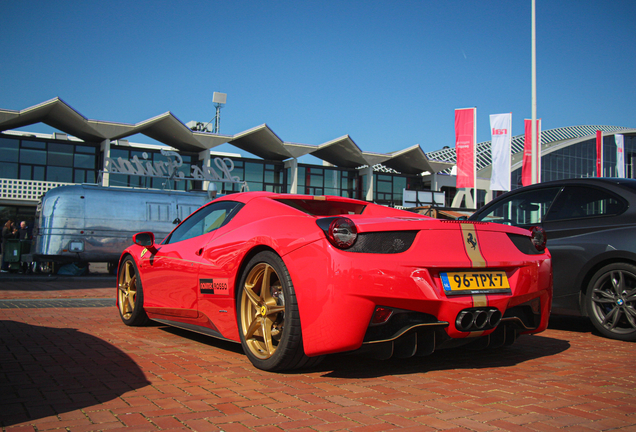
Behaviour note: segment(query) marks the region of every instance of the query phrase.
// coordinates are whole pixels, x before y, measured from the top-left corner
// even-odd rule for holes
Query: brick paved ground
[[[0,421],[4,431],[95,430],[151,431],[156,430],[237,431],[378,431],[397,430],[430,431],[590,431],[609,430],[636,431],[636,344],[608,340],[594,334],[586,320],[567,318],[552,319],[550,329],[540,335],[520,338],[514,346],[496,351],[465,352],[461,350],[438,351],[429,357],[404,361],[375,362],[360,357],[340,355],[328,357],[317,369],[295,373],[273,374],[254,369],[241,351],[241,346],[161,326],[130,328],[121,324],[115,306],[61,307],[49,299],[114,299],[114,288],[94,287],[96,279],[83,278],[70,282],[33,282],[14,285],[0,278],[0,297],[6,301],[22,298],[45,299],[40,308],[0,308]],[[114,279],[99,278],[106,285],[114,286]]]

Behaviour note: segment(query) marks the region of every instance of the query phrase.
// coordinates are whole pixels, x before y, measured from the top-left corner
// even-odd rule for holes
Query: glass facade
[[[419,176],[407,176],[396,174],[386,174],[374,173],[374,186],[375,197],[374,202],[384,205],[393,206],[402,206],[403,202],[403,190],[429,190],[424,184],[423,177]]]
[[[2,134],[0,138],[0,178],[71,183],[95,183],[100,181],[100,172],[103,162],[99,144],[58,139],[8,135]],[[363,170],[303,164],[298,164],[298,193],[312,195],[333,195],[359,199],[365,199],[369,179]],[[554,151],[542,157],[542,182],[567,178],[596,177],[596,142],[594,137]],[[284,162],[238,158],[223,158],[230,175],[246,182],[249,191],[267,191],[285,194],[291,190],[292,176],[289,168],[284,168]],[[423,178],[419,176],[375,172],[373,176],[374,202],[385,205],[402,206],[403,190],[429,190]],[[113,173],[109,177],[109,185],[178,190],[202,190],[202,182],[197,180],[170,180],[166,178]],[[145,166],[158,167],[155,174],[165,176],[169,174],[164,167],[169,158],[161,154],[159,149],[143,149],[129,146],[111,145],[110,159],[130,161],[136,158]],[[603,173],[605,177],[617,177],[615,136],[611,135],[603,138],[604,156]],[[636,177],[636,171],[631,168],[636,165],[636,137],[625,135],[624,140],[626,177]],[[183,164],[178,170],[186,177],[191,177],[191,165],[203,168],[197,153],[180,152]],[[218,182],[216,183],[219,194],[229,194],[244,190],[243,183]],[[521,168],[512,173],[512,190],[521,187]],[[456,190],[446,187],[448,206]],[[215,163],[214,155],[211,167],[221,176],[225,175]],[[479,190],[478,201],[481,205],[485,200],[485,192]]]
[[[47,181],[69,183],[95,183],[97,179],[98,145],[91,145],[87,143],[77,144],[70,142],[64,142],[28,137],[15,137],[2,136],[0,140],[0,177],[13,179]]]
[[[368,178],[357,169],[317,166],[298,164],[298,193],[312,195],[332,195],[365,200],[365,193],[368,183]],[[374,183],[374,202],[391,206],[402,206],[403,189],[414,189],[425,190],[421,176],[407,176],[399,174],[388,174],[374,173],[373,179]],[[287,191],[291,190],[292,177],[290,168],[286,169],[287,177]]]
[[[201,189],[200,182],[189,180],[170,180],[166,178],[111,173],[109,176],[109,184],[112,186],[124,186],[174,190],[190,190]],[[131,161],[136,157],[141,163],[143,167],[152,167],[157,175],[164,176],[170,175],[165,168],[161,168],[164,164],[169,162],[168,157],[161,154],[159,150],[145,150],[129,147],[111,146],[110,153],[110,158],[116,161],[120,159]],[[191,165],[197,164],[197,155],[185,153],[180,153],[183,163],[177,172],[182,172],[185,177],[191,177]]]
[[[278,193],[285,193],[285,177],[286,173],[282,162],[262,161],[236,158],[232,159],[233,168],[230,172],[231,177],[237,177],[241,180],[246,182],[249,191],[266,191]],[[243,183],[215,182],[219,194],[227,194],[243,191]],[[213,161],[211,166],[216,169]],[[228,169],[232,166],[227,163]],[[223,175],[220,171],[218,174]]]
[[[298,164],[298,193],[312,195],[333,195],[354,198],[361,198],[361,193],[359,177],[357,170],[333,167],[327,167]],[[287,168],[287,190],[290,190],[292,180],[290,170]]]
[[[571,178],[588,177],[596,177],[596,139],[593,138],[549,153],[541,158],[541,182]],[[615,137],[612,135],[603,137],[603,177],[617,177],[617,150],[615,142]],[[636,178],[636,173],[632,170],[633,165],[632,160],[636,161],[636,137],[624,136],[625,176],[629,178]],[[516,189],[522,187],[521,178],[522,169],[520,168],[511,173],[511,188]]]
[[[401,177],[385,174],[379,174],[374,176],[375,186],[375,192],[376,202],[380,203],[384,203],[392,205],[402,205],[403,191],[406,187],[407,181],[406,177]]]

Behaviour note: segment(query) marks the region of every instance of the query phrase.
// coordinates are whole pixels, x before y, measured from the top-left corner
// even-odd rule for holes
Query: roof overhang
[[[375,153],[367,152],[363,152],[362,154],[364,158],[367,162],[367,165],[372,166],[379,164],[383,164],[386,161],[391,157],[390,155]]]
[[[200,133],[195,133],[179,120],[172,113],[168,112],[164,114],[137,124],[133,129],[133,133],[141,133],[160,142],[171,146],[179,150],[191,152],[201,152],[228,141],[232,137]]]
[[[50,100],[26,109],[19,111],[0,110],[0,130],[15,129],[37,123],[44,123],[50,126],[86,141],[94,141],[98,142],[108,138],[90,125],[87,119],[80,114],[59,98],[55,98]]]
[[[229,143],[245,151],[267,160],[278,160],[280,161],[294,157],[286,147],[281,139],[265,124],[236,135],[229,141]]]
[[[229,141],[232,137],[215,134],[193,132],[172,114],[169,112],[134,125],[130,124],[100,121],[87,119],[59,98],[55,98],[38,105],[20,111],[0,110],[0,130],[15,129],[37,123],[43,123],[88,142],[100,142],[106,140],[116,140],[140,133],[179,150],[191,152],[198,152],[206,150]]]
[[[348,134],[344,136],[320,145],[317,149],[311,152],[311,155],[321,159],[335,166],[350,168],[356,168],[367,164],[367,162],[363,155],[361,150],[349,136]]]
[[[399,172],[405,174],[420,174],[427,171],[431,173],[436,173],[452,167],[456,164],[449,162],[429,160],[419,145],[419,144],[411,147],[391,154],[390,158],[382,163],[382,164]]]
[[[302,144],[294,143],[287,143],[287,142],[283,144],[285,148],[289,151],[293,158],[298,158],[307,155],[314,151],[317,147],[313,145]]]

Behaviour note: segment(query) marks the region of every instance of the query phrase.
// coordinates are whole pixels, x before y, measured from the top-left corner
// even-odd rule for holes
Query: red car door
[[[143,279],[144,299],[144,306],[149,312],[167,314],[176,309],[183,310],[179,315],[188,315],[187,311],[196,316],[197,305],[198,275],[200,259],[199,251],[206,241],[205,236],[198,236],[171,244],[159,245],[156,254],[152,255],[148,252],[142,263],[143,273],[147,276]]]
[[[143,260],[142,266],[144,297],[144,307],[154,320],[159,315],[164,315],[166,320],[171,316],[182,322],[198,325],[206,325],[209,320],[198,311],[198,300],[200,293],[213,289],[213,283],[208,287],[205,276],[199,277],[202,262],[207,267],[211,264],[202,256],[206,246],[217,234],[217,230],[226,224],[242,205],[231,200],[212,203],[203,207],[189,217],[172,232],[162,245],[158,245],[156,253]]]

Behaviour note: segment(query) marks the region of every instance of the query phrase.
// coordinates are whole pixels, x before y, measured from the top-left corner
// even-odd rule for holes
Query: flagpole
[[[476,115],[476,106],[473,112],[473,171],[473,188],[474,192],[473,203],[473,209],[477,210],[477,197],[478,193],[477,182],[477,151],[476,147],[477,143],[476,126],[477,128]]]
[[[531,49],[532,53],[531,66],[532,70],[531,74],[532,86],[532,108],[531,131],[531,183],[536,185],[538,178],[538,163],[539,149],[537,148],[536,113],[536,28],[535,5],[535,0],[532,0],[531,25],[532,29],[531,40]]]

